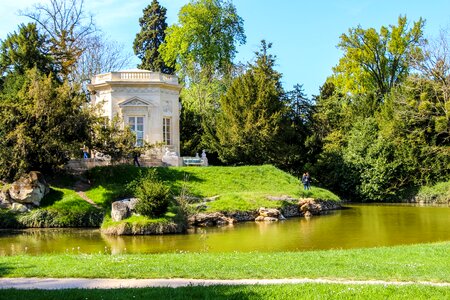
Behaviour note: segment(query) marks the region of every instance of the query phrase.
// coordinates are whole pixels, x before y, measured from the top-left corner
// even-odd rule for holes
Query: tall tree
[[[73,87],[66,82],[62,84],[54,79],[52,74],[44,75],[39,72],[36,67],[22,74],[18,73],[8,77],[0,94],[0,178],[6,178],[11,179],[31,170],[50,171],[60,166],[66,162],[74,151],[78,151],[89,136],[89,115],[84,108],[85,98],[74,91]]]
[[[285,106],[282,100],[283,91],[280,82],[281,74],[274,70],[275,58],[268,51],[272,45],[262,41],[261,50],[256,53],[257,57],[256,61],[246,73],[236,78],[220,101],[222,112],[217,121],[217,138],[215,149],[218,153],[221,160],[227,163],[242,164],[258,164],[275,162],[279,147],[279,133]]]
[[[385,95],[397,84],[406,78],[412,66],[412,60],[420,50],[420,45],[423,38],[423,29],[425,22],[422,18],[414,22],[412,28],[409,28],[406,16],[399,16],[397,25],[391,25],[389,27],[382,26],[379,32],[372,28],[364,29],[360,26],[349,29],[348,34],[342,34],[340,38],[339,48],[344,51],[344,56],[340,59],[339,63],[334,69],[336,81],[334,82],[340,87],[342,92],[350,92],[353,94],[364,94],[372,92],[381,97]]]
[[[244,34],[243,21],[241,17],[239,17],[233,4],[227,0],[195,0],[182,7],[178,15],[179,21],[168,28],[165,42],[160,49],[162,55],[165,61],[171,65],[176,64],[177,71],[181,72],[181,76],[190,76],[193,72],[204,71],[211,76],[217,71],[223,74],[227,73],[234,57],[236,53],[236,43],[244,44],[246,38]]]
[[[173,74],[175,70],[172,66],[166,64],[160,54],[159,49],[160,45],[164,42],[165,36],[165,32],[167,28],[166,17],[166,8],[162,7],[157,0],[153,0],[151,4],[146,7],[143,11],[143,15],[139,20],[139,24],[141,28],[140,32],[136,36],[133,45],[134,52],[141,60],[141,64],[138,65],[138,68],[152,71],[156,71],[168,74]]]
[[[34,23],[25,24],[20,25],[18,31],[8,35],[6,39],[1,43],[0,50],[0,77],[2,77],[12,73],[24,74],[26,70],[36,67],[40,71],[46,74],[48,74],[53,71],[53,66],[52,59],[48,52],[48,50],[45,46],[45,38],[41,35],[39,33]]]
[[[178,15],[178,23],[167,28],[165,41],[159,49],[163,58],[167,64],[176,66],[177,74],[185,83],[181,95],[183,110],[181,118],[184,128],[191,128],[190,134],[182,136],[181,144],[183,153],[191,154],[196,152],[203,147],[208,147],[209,142],[204,133],[214,129],[214,116],[220,106],[219,99],[231,82],[231,78],[236,69],[233,62],[236,52],[236,45],[245,43],[245,38],[242,18],[238,16],[235,6],[228,0],[194,0],[182,7]]]
[[[59,68],[59,75],[63,78],[73,79],[71,75],[75,71],[77,61],[84,51],[86,47],[85,40],[96,31],[92,16],[86,14],[84,10],[84,0],[50,0],[50,4],[35,4],[31,10],[20,11],[22,15],[30,18],[37,23],[39,30],[46,36],[50,51],[55,60],[55,62]]]

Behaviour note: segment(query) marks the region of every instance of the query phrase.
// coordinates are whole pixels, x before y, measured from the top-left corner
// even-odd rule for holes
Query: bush
[[[156,178],[155,172],[151,172],[137,182],[134,183],[134,194],[139,200],[136,205],[136,212],[144,216],[153,217],[157,217],[161,216],[165,214],[169,205],[171,197],[170,192],[170,188]]]
[[[17,214],[9,210],[4,209],[0,209],[0,228],[20,228],[24,227],[17,221]]]

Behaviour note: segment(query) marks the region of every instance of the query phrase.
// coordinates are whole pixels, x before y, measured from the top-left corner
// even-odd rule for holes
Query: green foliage
[[[226,94],[220,100],[222,112],[218,117],[217,124],[217,140],[214,148],[223,162],[235,164],[261,164],[275,161],[279,140],[279,133],[285,106],[281,99],[283,92],[280,81],[281,74],[274,70],[275,58],[267,52],[272,46],[262,40],[261,52],[257,53],[257,59],[254,65],[244,74],[235,79]]]
[[[134,185],[134,194],[139,200],[136,205],[136,212],[144,216],[151,217],[158,217],[164,215],[166,212],[171,200],[170,188],[161,181],[156,178],[156,172],[148,172],[145,177],[138,179],[139,180],[131,185]]]
[[[17,214],[7,209],[1,209],[0,207],[0,228],[20,228],[24,227],[17,221]]]
[[[422,186],[415,197],[415,201],[421,201],[429,203],[450,203],[450,181],[445,182],[439,182],[432,186]]]
[[[174,74],[174,68],[169,65],[166,65],[160,54],[158,49],[165,39],[165,32],[167,28],[166,17],[166,8],[162,7],[157,0],[153,0],[151,4],[146,7],[143,11],[143,15],[139,20],[139,24],[141,28],[140,32],[136,36],[133,45],[134,52],[141,60],[141,64],[138,65],[138,68],[170,74]]]
[[[36,67],[40,72],[47,75],[53,72],[52,60],[45,46],[45,37],[39,33],[34,23],[30,23],[26,25],[20,24],[18,33],[15,32],[8,35],[6,39],[1,43],[0,52],[0,77],[10,74],[24,74],[26,70]]]
[[[406,16],[399,16],[397,26],[392,25],[388,28],[383,25],[378,33],[373,27],[366,30],[361,28],[361,26],[349,29],[348,34],[342,34],[340,38],[340,42],[338,46],[344,51],[344,55],[340,60],[338,66],[334,68],[335,76],[335,82],[341,89],[344,93],[349,92],[356,94],[365,94],[369,92],[374,92],[378,95],[383,96],[389,92],[395,85],[401,83],[407,76],[411,67],[412,59],[420,53],[420,48],[419,46],[423,39],[423,29],[425,22],[422,18],[413,24],[412,28],[408,28],[408,24]]]
[[[181,151],[186,155],[193,155],[203,149],[209,149],[210,139],[209,135],[211,130],[214,139],[215,122],[214,117],[220,106],[218,100],[225,91],[230,82],[232,75],[236,70],[232,63],[236,53],[236,44],[245,44],[245,38],[242,18],[238,16],[234,5],[229,0],[196,0],[190,2],[182,7],[178,15],[178,23],[171,26],[167,29],[165,42],[160,46],[159,50],[167,65],[176,65],[177,75],[181,78],[185,85],[181,92],[181,99],[183,107],[181,122],[183,130],[181,134]]]
[[[235,8],[233,4],[226,0],[195,0],[183,6],[178,15],[178,23],[171,26],[167,29],[165,43],[161,45],[160,50],[162,56],[167,64],[172,65],[176,63],[177,67],[177,71],[180,71],[182,76],[191,74],[196,71],[196,64],[202,70],[206,70],[209,74],[213,74],[216,70],[224,74],[231,63],[236,53],[236,48],[235,43],[245,44],[245,38],[242,18],[238,16]]]
[[[135,149],[136,138],[134,134],[128,126],[123,127],[123,121],[117,115],[111,120],[100,117],[94,117],[92,124],[92,129],[90,133],[91,135],[88,144],[92,150],[95,150],[106,155],[110,156],[113,162],[128,157],[130,157]]]
[[[83,142],[88,140],[88,133],[89,115],[83,107],[85,102],[83,95],[75,92],[73,87],[67,82],[60,84],[50,75],[43,75],[35,68],[27,71],[23,75],[17,74],[8,77],[3,88],[0,92],[0,178],[12,179],[30,170],[39,170],[45,172],[53,170],[63,165],[69,158],[72,152],[78,151]]]

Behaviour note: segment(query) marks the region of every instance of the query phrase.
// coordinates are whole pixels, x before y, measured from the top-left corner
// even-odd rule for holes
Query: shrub
[[[9,210],[4,209],[0,209],[0,228],[20,228],[22,227],[20,223],[17,220],[17,214]]]
[[[144,216],[153,217],[157,217],[161,216],[165,214],[169,205],[171,197],[170,192],[170,188],[156,178],[155,172],[151,172],[137,182],[133,183],[134,189],[134,194],[139,200],[136,205],[136,212]]]

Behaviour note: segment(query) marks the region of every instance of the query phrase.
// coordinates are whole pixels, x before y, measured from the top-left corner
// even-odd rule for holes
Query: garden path
[[[85,191],[86,191],[90,188],[90,184],[87,183],[81,180],[79,180],[74,184],[73,188],[78,195],[83,199],[95,207],[100,209],[102,208],[98,205],[91,199],[86,195]]]

